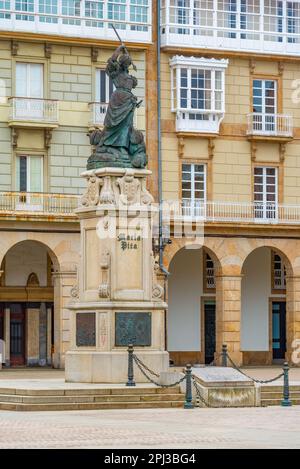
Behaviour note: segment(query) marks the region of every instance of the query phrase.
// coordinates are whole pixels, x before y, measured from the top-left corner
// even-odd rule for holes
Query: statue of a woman
[[[104,167],[129,167],[144,168],[147,163],[146,149],[142,132],[133,128],[133,121],[135,109],[140,106],[141,101],[138,102],[137,97],[132,93],[132,89],[137,86],[137,80],[133,75],[129,74],[129,68],[132,64],[132,60],[125,47],[121,44],[116,50],[107,63],[106,72],[112,79],[115,89],[111,95],[107,111],[104,122],[104,128],[102,131],[98,130],[93,131],[90,136],[90,140],[91,144],[97,146],[94,154],[89,158],[88,162],[87,169],[92,169]]]

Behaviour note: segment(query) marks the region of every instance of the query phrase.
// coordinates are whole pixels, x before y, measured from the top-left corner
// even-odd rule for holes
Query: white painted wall
[[[170,274],[168,285],[168,300],[169,304],[168,311],[168,351],[201,351],[200,319],[201,315],[201,297],[203,289],[202,270],[203,270],[202,253],[202,249],[181,249],[175,256],[170,265]]]
[[[271,295],[271,250],[268,248],[259,248],[249,255],[245,262],[243,269],[242,288],[242,303],[241,326],[241,350],[246,351],[269,351],[269,298]]]
[[[47,286],[47,253],[46,248],[42,245],[33,241],[26,241],[26,242],[18,244],[11,249],[6,255],[5,270],[5,286],[26,286],[29,274],[33,272],[37,274],[39,280],[40,286]]]

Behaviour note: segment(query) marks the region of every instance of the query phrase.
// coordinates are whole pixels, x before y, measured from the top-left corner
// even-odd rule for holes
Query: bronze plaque
[[[96,316],[94,312],[90,313],[76,313],[76,344],[78,347],[83,346],[96,346]]]
[[[115,346],[127,346],[131,344],[138,346],[151,346],[151,312],[115,312]]]

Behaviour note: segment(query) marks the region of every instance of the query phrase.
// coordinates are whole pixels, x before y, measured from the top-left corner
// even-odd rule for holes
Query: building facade
[[[299,285],[299,174],[300,131],[299,80],[300,2],[269,0],[164,0],[161,5],[162,145],[164,200],[180,200],[173,222],[173,234],[178,232],[178,220],[190,220],[193,224],[204,222],[203,246],[197,250],[183,237],[175,237],[172,244],[166,247],[164,261],[171,274],[169,278],[168,349],[175,364],[190,362],[210,363],[221,350],[222,343],[227,343],[230,355],[236,363],[263,365],[290,358],[300,336]]]
[[[137,66],[138,87],[135,93],[144,101],[137,114],[137,127],[144,131],[152,174],[149,189],[157,200],[174,203],[168,235],[173,243],[165,245],[162,261],[170,273],[165,282],[169,306],[166,318],[166,347],[174,364],[209,363],[218,355],[224,342],[236,364],[269,364],[292,356],[296,339],[300,339],[300,192],[299,188],[300,170],[300,2],[272,0],[117,0],[8,0],[0,3],[0,228],[1,232],[0,337],[4,340],[6,365],[64,365],[64,354],[69,346],[70,317],[67,305],[76,291],[79,250],[79,225],[73,211],[86,182],[80,177],[90,153],[89,131],[102,125],[112,85],[104,73],[105,63],[118,43],[111,24],[115,26],[128,47]],[[204,227],[202,243],[191,244],[188,233],[198,224]],[[161,125],[161,153],[158,143],[158,118]],[[158,183],[158,171],[161,166],[162,192]],[[179,225],[185,223],[188,227],[184,236]],[[157,84],[157,62],[160,66],[160,80]],[[160,16],[160,32],[156,27],[158,12]],[[156,45],[161,45],[159,58]]]
[[[64,354],[69,347],[70,333],[70,318],[67,306],[76,290],[79,249],[79,223],[73,211],[78,206],[78,195],[82,194],[86,183],[79,175],[85,170],[87,159],[91,153],[89,131],[102,126],[110,94],[113,88],[105,73],[106,62],[119,43],[111,24],[113,24],[128,47],[138,70],[138,86],[135,92],[143,102],[138,111],[136,125],[148,135],[155,130],[155,113],[150,104],[146,108],[148,85],[153,88],[156,72],[152,41],[152,4],[147,0],[96,1],[78,0],[30,0],[0,2],[0,154],[0,219],[1,241],[0,332],[3,360],[7,365],[45,365],[64,366]]]

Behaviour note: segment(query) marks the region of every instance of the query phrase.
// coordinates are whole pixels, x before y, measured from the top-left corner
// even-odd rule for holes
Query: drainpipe
[[[161,11],[161,1],[157,0],[157,70],[157,124],[158,156],[158,186],[159,208],[159,266],[164,275],[164,299],[166,302],[166,279],[170,273],[166,270],[163,264],[163,252],[164,248],[163,237],[163,224],[162,201],[162,164],[161,141],[161,31],[160,27]],[[167,336],[167,309],[164,312],[164,331],[165,351],[168,347]]]
[[[159,265],[161,270],[166,277],[170,274],[165,268],[163,264],[163,252],[164,248],[163,237],[163,224],[162,201],[162,165],[161,142],[161,60],[160,56],[161,52],[161,30],[160,26],[161,12],[161,1],[157,0],[157,128],[158,150],[158,185],[159,207]]]

